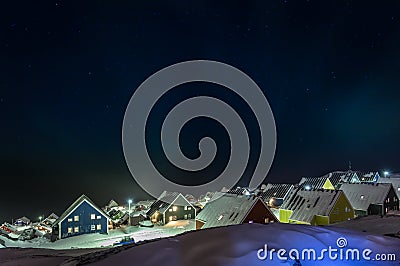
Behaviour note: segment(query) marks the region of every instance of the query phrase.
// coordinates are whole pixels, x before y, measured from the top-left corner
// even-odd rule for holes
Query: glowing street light
[[[129,219],[128,217],[129,221],[129,227],[131,224],[131,205],[132,201],[130,198],[128,201],[129,210],[128,215],[129,213]]]
[[[41,224],[41,222],[43,217],[41,216],[37,217],[39,218]]]
[[[384,171],[384,175],[386,178],[389,174],[389,172],[388,171]]]
[[[312,188],[308,185],[306,185],[305,188],[306,190],[310,190]]]

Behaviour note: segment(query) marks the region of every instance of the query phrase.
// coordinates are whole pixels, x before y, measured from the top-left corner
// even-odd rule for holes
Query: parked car
[[[113,245],[116,246],[121,246],[125,245],[134,244],[135,242],[134,238],[129,236],[127,236],[123,237],[120,241],[114,243]]]

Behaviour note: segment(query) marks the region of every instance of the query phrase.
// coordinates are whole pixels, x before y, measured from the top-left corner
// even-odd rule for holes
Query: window
[[[102,218],[101,217],[99,214],[97,217],[98,220]]]
[[[95,214],[91,214],[91,219],[94,220],[96,216]]]
[[[169,212],[172,212],[172,209],[169,209]]]
[[[101,224],[98,224],[96,228],[97,230],[101,230]]]
[[[77,216],[74,216],[74,221],[79,221],[79,216],[75,215]]]
[[[191,210],[191,207],[188,207],[188,210]]]
[[[190,212],[188,215],[188,219],[191,219],[192,218]]]
[[[95,229],[95,225],[91,225],[91,230],[94,231]]]
[[[400,193],[400,187],[399,187],[397,189]]]
[[[74,232],[77,233],[79,232],[79,227],[74,227]]]
[[[186,213],[184,216],[185,221],[187,218],[188,220],[188,217]]]
[[[345,210],[346,213],[350,212],[350,207],[349,209],[346,205]]]
[[[184,210],[186,211],[188,207],[186,206],[184,206]]]
[[[70,226],[68,229],[68,233],[72,233],[72,228]],[[72,219],[71,218],[71,220],[72,220]]]
[[[365,197],[366,196],[362,195],[361,194],[360,199],[364,199]]]
[[[177,210],[177,206],[173,206],[173,211],[176,212]]]
[[[218,217],[218,221],[220,221],[223,217],[223,215],[221,215]]]
[[[72,222],[72,218],[68,218],[68,222]]]

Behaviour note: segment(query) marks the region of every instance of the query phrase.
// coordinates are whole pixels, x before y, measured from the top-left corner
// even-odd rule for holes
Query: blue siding
[[[74,211],[62,220],[59,229],[61,234],[61,238],[65,238],[71,236],[92,233],[102,233],[106,234],[108,225],[107,222],[107,217],[98,211],[85,201],[83,201]],[[75,216],[79,216],[79,221],[75,221],[74,218]],[[91,219],[91,214],[95,214],[95,219]],[[80,230],[77,232],[74,231],[77,226]],[[68,228],[72,228],[72,232],[68,233]],[[101,225],[101,229],[99,231],[97,225]],[[92,230],[92,225],[94,226],[94,230]],[[99,215],[101,219],[97,219]],[[67,220],[72,219],[72,222]]]

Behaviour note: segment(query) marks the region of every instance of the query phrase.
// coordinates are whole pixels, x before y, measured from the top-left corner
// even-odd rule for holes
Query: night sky
[[[138,200],[148,197],[133,180],[126,165],[121,146],[121,130],[125,109],[136,88],[153,73],[169,65],[187,60],[204,59],[220,61],[232,65],[248,74],[262,89],[267,98],[275,116],[278,140],[276,156],[267,180],[273,182],[297,182],[301,176],[318,176],[333,170],[346,170],[350,160],[354,170],[400,170],[400,121],[400,3],[396,1],[381,3],[374,1],[310,1],[152,1],[9,1],[0,8],[0,174],[2,182],[0,196],[0,221],[9,220],[25,215],[34,219],[54,211],[59,214],[83,192],[101,206],[113,198],[122,203],[131,198]],[[186,96],[208,94],[224,98],[248,117],[249,128],[255,128],[245,106],[217,85],[194,83],[178,88],[160,102],[151,122],[154,127],[149,142],[154,158],[172,179],[185,183],[164,161],[156,147],[159,142],[157,127],[173,104]],[[197,139],[207,135],[214,136],[221,147],[217,162],[201,177],[192,180],[196,184],[209,181],[224,167],[224,152],[229,151],[226,133],[222,127],[214,122],[197,119],[182,130],[182,148],[188,156],[197,157]],[[250,165],[256,161],[258,149],[257,132],[251,133],[253,145]],[[246,185],[251,170],[250,166],[240,185]]]

